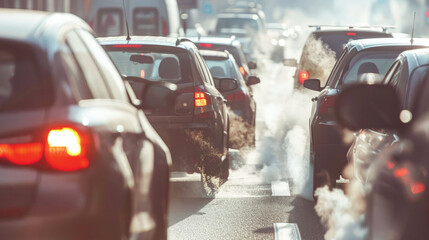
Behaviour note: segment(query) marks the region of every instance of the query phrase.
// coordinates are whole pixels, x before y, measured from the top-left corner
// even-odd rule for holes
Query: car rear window
[[[327,45],[330,49],[334,51],[336,55],[336,58],[338,58],[347,43],[353,40],[363,39],[370,38],[387,38],[392,36],[390,34],[373,32],[360,32],[352,31],[352,30],[348,32],[335,32],[317,33],[313,35],[317,39],[321,39],[322,42]]]
[[[219,60],[221,59],[212,59],[208,57],[203,57],[209,69],[209,70],[213,77],[218,78],[233,78],[237,79],[238,78],[236,72],[233,67],[234,67],[230,60],[225,59]]]
[[[252,32],[256,32],[260,31],[258,23],[255,19],[249,18],[219,18],[216,27],[216,34],[218,34],[222,35],[234,33],[241,36]]]
[[[241,66],[242,64],[242,62],[240,56],[241,55],[239,51],[238,51],[236,47],[225,45],[221,45],[211,44],[207,45],[207,43],[202,43],[198,44],[197,45],[198,49],[205,49],[219,51],[223,51],[225,50],[229,52],[234,58],[237,64]],[[243,53],[241,57],[244,59],[245,58],[244,53]],[[211,47],[206,47],[209,46]]]
[[[42,107],[46,105],[46,97],[43,90],[44,85],[40,80],[35,61],[29,51],[21,47],[4,45],[0,43],[0,112],[15,111],[31,109]]]
[[[133,34],[136,35],[146,35],[155,36],[159,35],[158,17],[158,13],[157,9],[153,8],[136,8],[133,12]]]
[[[127,48],[119,51],[118,48],[108,46],[107,51],[121,74],[139,77],[152,81],[166,81],[174,83],[179,83],[192,82],[190,66],[190,55],[186,52],[151,51],[139,51],[131,48]]]
[[[394,51],[390,50],[384,51],[363,51],[356,54],[350,62],[346,71],[341,79],[343,84],[349,84],[354,83],[360,81],[370,81],[381,82],[390,67],[401,51],[399,50]]]
[[[123,35],[123,25],[124,27],[123,20],[123,14],[122,9],[116,8],[103,8],[98,11],[97,16],[97,24],[96,31],[99,36],[116,36]]]

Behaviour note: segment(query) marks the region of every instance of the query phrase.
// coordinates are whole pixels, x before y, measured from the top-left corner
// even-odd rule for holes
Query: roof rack
[[[358,25],[354,26],[348,25],[309,25],[308,27],[312,28],[316,28],[316,30],[320,30],[323,28],[321,27],[334,28],[340,28],[357,29],[364,28],[368,29],[381,28],[383,32],[388,32],[389,29],[395,29],[396,27],[397,26],[387,25]]]

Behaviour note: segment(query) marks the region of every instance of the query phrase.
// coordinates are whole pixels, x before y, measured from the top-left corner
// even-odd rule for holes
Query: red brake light
[[[396,177],[398,178],[406,176],[408,173],[408,169],[404,168],[400,168],[394,171],[395,178]]]
[[[52,129],[49,133],[47,139],[45,154],[46,160],[53,168],[64,171],[73,171],[86,168],[89,166],[89,161],[87,157],[87,139],[81,134],[75,130],[71,128],[65,127],[66,128]]]
[[[356,33],[354,32],[347,32],[347,35],[350,36],[356,36]]]
[[[0,158],[5,158],[12,163],[19,165],[28,165],[33,164],[41,160],[43,153],[43,143],[25,143],[23,144],[0,144]]]
[[[118,44],[113,46],[116,48],[139,48],[143,46],[139,44],[138,44]]]
[[[309,79],[309,73],[305,71],[301,70],[299,73],[299,77],[298,78],[300,79],[298,79],[301,85],[305,83],[303,82],[308,79]]]
[[[425,188],[426,188],[424,184],[422,182],[418,182],[418,183],[411,184],[411,190],[413,194],[418,194],[424,192],[425,192]]]
[[[208,102],[207,101],[206,94],[205,96],[204,92],[195,92],[195,106],[198,107],[202,107],[207,106]]]
[[[334,106],[335,102],[335,96],[326,96],[322,99],[319,112],[321,114],[328,114],[330,109]]]
[[[243,77],[244,76],[245,76],[246,73],[244,68],[245,67],[241,66],[240,65],[239,70]]]
[[[201,47],[208,48],[212,48],[212,44],[208,43],[201,43],[199,44]]]
[[[241,92],[234,93],[227,96],[226,99],[231,102],[236,101],[241,101],[245,100],[246,96],[246,94],[244,92],[240,91]]]
[[[166,20],[163,20],[162,23],[163,35],[166,36],[169,34],[169,28]]]

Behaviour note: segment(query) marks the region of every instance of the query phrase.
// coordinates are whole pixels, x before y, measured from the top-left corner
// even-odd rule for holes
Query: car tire
[[[152,183],[151,189],[151,193],[155,196],[151,198],[152,202],[154,216],[156,224],[154,240],[167,240],[168,216],[169,194],[169,173],[168,166],[164,166],[167,164],[167,160],[163,157],[158,157],[155,162],[154,172],[153,174],[155,177]],[[164,154],[160,149],[159,154]]]

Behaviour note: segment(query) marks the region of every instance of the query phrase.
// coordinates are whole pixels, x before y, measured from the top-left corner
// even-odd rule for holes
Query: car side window
[[[335,87],[336,83],[334,80],[336,77],[339,67],[344,59],[348,52],[348,48],[345,48],[341,54],[338,60],[330,74],[328,78],[328,80],[326,86],[333,87],[331,88]]]
[[[212,85],[210,86],[215,86],[210,72],[205,62],[199,53],[200,52],[196,52],[196,54],[197,58],[201,65],[201,70],[202,68],[203,73],[205,76],[205,81],[206,83]]]
[[[87,45],[88,49],[101,72],[101,73],[104,78],[106,85],[109,89],[115,99],[128,102],[127,96],[124,84],[122,78],[118,72],[116,66],[114,65],[105,51],[98,43],[95,39],[89,32],[82,30],[78,31],[78,33],[82,38]]]
[[[86,81],[83,73],[77,62],[77,61],[68,45],[64,44],[61,48],[61,53],[60,55],[63,62],[62,64],[64,68],[67,79],[71,87],[73,94],[77,101],[87,99],[92,99],[93,97],[88,85]]]
[[[66,41],[70,48],[81,69],[91,91],[94,97],[97,98],[107,99],[111,97],[110,96],[107,87],[104,82],[103,78],[97,66],[85,45],[79,37],[76,32],[72,31],[66,35]]]
[[[398,89],[397,88],[399,81],[402,68],[402,65],[399,61],[395,69],[392,73],[392,75],[390,79],[389,79],[387,84],[390,85],[396,89]]]
[[[400,64],[399,61],[395,61],[390,68],[386,74],[386,75],[383,80],[384,85],[385,84],[389,84],[390,81],[398,66]]]

